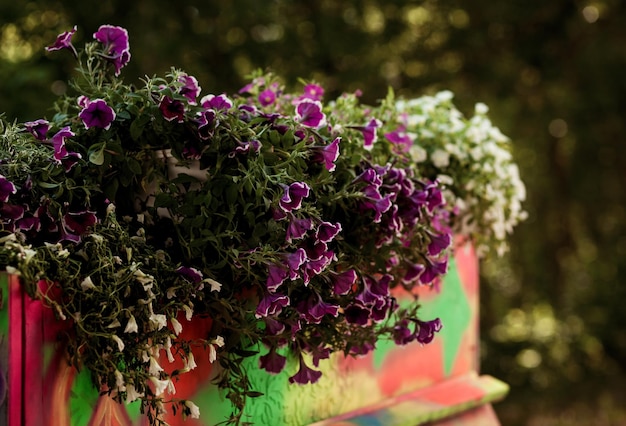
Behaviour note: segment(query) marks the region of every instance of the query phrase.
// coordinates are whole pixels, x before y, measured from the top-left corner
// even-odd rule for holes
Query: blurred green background
[[[417,96],[445,89],[453,90],[457,105],[468,114],[476,102],[488,103],[493,121],[513,139],[515,153],[530,196],[525,206],[530,216],[513,237],[511,252],[503,259],[488,259],[482,263],[482,370],[511,384],[509,398],[495,406],[504,425],[626,425],[626,289],[623,285],[626,274],[626,4],[618,0],[586,1],[550,0],[467,1],[349,0],[288,1],[230,0],[188,0],[16,1],[0,0],[0,108],[9,120],[27,121],[49,115],[52,100],[67,89],[64,81],[75,65],[68,51],[51,58],[43,50],[59,33],[79,25],[73,41],[80,46],[104,22],[129,29],[132,60],[122,73],[128,82],[147,74],[163,74],[173,65],[197,77],[205,93],[237,92],[254,68],[275,70],[291,86],[301,77],[321,81],[331,98],[343,91],[363,89],[365,103],[373,103],[385,96],[388,85],[404,96]]]

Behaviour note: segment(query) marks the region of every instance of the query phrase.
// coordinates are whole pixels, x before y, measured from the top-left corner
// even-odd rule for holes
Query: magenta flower
[[[276,315],[280,313],[284,307],[288,306],[290,302],[289,296],[278,294],[267,294],[259,303],[257,307],[255,316],[258,318],[265,317],[272,315]]]
[[[71,137],[75,136],[68,125],[57,132],[51,139],[53,145],[54,153],[54,158],[56,162],[60,164],[62,159],[68,155],[68,152],[65,146],[65,139]]]
[[[444,205],[445,201],[443,197],[443,193],[440,190],[435,183],[426,186],[425,190],[427,190],[427,195],[426,204],[429,211],[431,212],[437,207]]]
[[[371,310],[368,308],[361,302],[357,300],[357,301],[344,309],[345,318],[348,323],[363,326],[368,323],[370,318]]]
[[[304,99],[296,105],[296,115],[295,119],[303,125],[307,127],[316,128],[320,127],[326,124],[326,117],[322,110],[322,106],[321,102],[310,99]]]
[[[316,231],[316,238],[322,242],[327,243],[333,240],[338,234],[342,229],[341,223],[338,222],[334,224],[323,221],[318,227]]]
[[[268,106],[274,103],[276,99],[276,94],[273,90],[269,89],[265,89],[267,90],[262,91],[258,96],[259,103],[263,106]]]
[[[310,218],[306,218],[300,219],[292,216],[286,232],[286,241],[290,243],[294,240],[302,239],[306,235],[307,231],[311,230],[313,226],[312,220]]]
[[[433,234],[429,233],[431,240],[428,246],[428,252],[430,256],[436,256],[449,247],[451,243],[451,238],[450,234],[446,233],[440,234]]]
[[[65,157],[61,159],[61,163],[63,166],[66,173],[70,171],[79,161],[82,157],[80,153],[74,152],[68,152],[66,156]]]
[[[328,145],[321,147],[313,147],[313,160],[319,163],[323,163],[326,169],[330,172],[334,171],[336,167],[335,161],[338,159],[340,151],[339,150],[339,145],[342,137],[337,137]]]
[[[85,210],[86,211],[74,212],[69,212],[64,215],[62,219],[62,240],[67,240],[75,242],[80,241],[80,237],[96,224],[98,220],[96,214],[93,212]]]
[[[425,270],[425,266],[419,263],[413,263],[408,265],[406,272],[402,279],[403,283],[409,284],[415,281]]]
[[[197,97],[200,95],[201,89],[197,80],[195,77],[184,74],[179,77],[178,81],[184,85],[179,89],[179,93],[188,99],[190,105],[197,105]]]
[[[398,147],[400,152],[408,152],[413,144],[411,137],[407,134],[403,128],[400,128],[396,130],[385,134],[385,138],[392,143]]]
[[[115,111],[102,99],[88,100],[85,107],[79,112],[79,116],[87,129],[94,127],[105,129],[109,129],[116,116]]]
[[[314,370],[306,365],[302,356],[300,356],[299,363],[299,369],[297,373],[289,378],[289,382],[293,384],[294,383],[303,384],[312,383],[316,383],[323,374],[319,371]]]
[[[311,83],[304,86],[304,93],[301,98],[306,98],[314,100],[319,101],[323,98],[324,94],[324,89],[319,85]]]
[[[256,140],[250,140],[252,141],[237,142],[237,145],[234,150],[227,155],[231,158],[233,158],[238,154],[248,154],[249,152],[258,153],[260,152],[262,145],[260,141]]]
[[[0,176],[0,202],[7,202],[11,194],[16,194],[17,190],[14,184],[1,174]]]
[[[443,326],[439,318],[429,321],[423,321],[417,320],[418,330],[415,336],[417,341],[422,344],[426,344],[430,343],[433,339],[435,333],[440,331]]]
[[[312,293],[307,300],[301,301],[297,308],[301,315],[301,318],[305,319],[308,324],[319,324],[325,315],[330,315],[334,317],[338,317],[339,307],[328,303],[324,302],[318,293]]]
[[[403,319],[394,326],[393,332],[393,336],[394,342],[398,345],[405,345],[416,339],[416,337],[413,331],[409,327],[409,323],[407,319]]]
[[[24,123],[26,130],[30,132],[35,138],[42,141],[46,140],[46,136],[48,131],[50,127],[49,122],[43,119],[39,119],[37,120]]]
[[[221,94],[217,96],[213,95],[214,94],[210,94],[205,96],[201,99],[201,106],[206,109],[225,110],[232,109],[233,103],[225,94]]]
[[[356,281],[357,277],[356,271],[354,269],[350,269],[350,270],[339,273],[331,273],[330,278],[333,285],[333,292],[338,295],[344,295],[350,292],[353,286]]]
[[[428,284],[434,281],[438,276],[443,275],[447,272],[447,258],[440,262],[426,259],[426,264],[424,270],[419,277],[419,281],[423,284]]]
[[[287,279],[288,272],[282,265],[270,264],[268,267],[268,277],[266,283],[267,290],[273,293],[277,290],[280,285]]]
[[[276,348],[272,347],[269,352],[265,355],[259,357],[259,367],[272,374],[277,374],[281,372],[284,368],[286,363],[286,357],[281,355],[276,352]]]
[[[306,183],[302,182],[295,182],[288,186],[285,186],[283,195],[279,201],[279,205],[283,211],[288,212],[299,209],[301,206],[303,198],[308,197],[310,192],[310,187]]]
[[[299,277],[300,267],[308,260],[306,255],[306,251],[302,248],[298,248],[295,252],[286,254],[285,261],[289,269],[289,276],[291,280],[295,280]]]
[[[175,270],[176,272],[188,281],[192,283],[197,284],[201,282],[203,278],[202,272],[192,267],[181,266]]]
[[[73,55],[76,57],[78,57],[76,50],[72,44],[71,39],[74,34],[77,30],[77,28],[75,25],[72,30],[64,32],[58,35],[56,40],[52,45],[45,47],[45,51],[54,51],[64,49],[66,48],[72,51]]]
[[[109,25],[102,25],[93,36],[96,40],[104,44],[108,59],[112,61],[116,70],[115,75],[118,76],[122,67],[124,67],[130,60],[129,39],[127,30],[120,27]]]
[[[371,119],[367,125],[363,126],[352,126],[350,127],[361,131],[363,135],[364,139],[364,147],[367,151],[373,149],[373,145],[377,139],[377,131],[376,129],[382,126],[382,122],[377,119]]]
[[[185,122],[184,121],[185,105],[179,100],[174,100],[168,96],[164,96],[161,101],[159,107],[164,117],[167,121],[171,121],[175,120],[179,123]]]

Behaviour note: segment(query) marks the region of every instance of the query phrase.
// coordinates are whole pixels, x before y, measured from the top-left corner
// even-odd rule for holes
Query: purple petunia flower
[[[179,100],[174,100],[168,96],[164,96],[161,101],[159,107],[164,117],[167,121],[171,121],[175,120],[179,123],[185,122],[184,121],[185,105]]]
[[[309,296],[309,298],[299,303],[297,309],[300,313],[302,318],[306,320],[310,324],[319,324],[324,316],[329,315],[334,317],[338,317],[339,308],[338,306],[327,303],[323,300],[319,294],[314,293]]]
[[[402,127],[396,130],[385,134],[385,138],[398,147],[399,147],[400,152],[408,152],[413,144],[413,141],[409,135],[405,131]]]
[[[356,281],[357,277],[356,271],[354,269],[350,269],[350,270],[339,273],[331,273],[330,278],[333,285],[333,292],[338,295],[344,295],[350,292],[353,286]]]
[[[62,219],[61,240],[66,240],[74,242],[79,242],[81,236],[97,223],[98,219],[95,213],[90,211],[73,212],[69,212],[64,215]]]
[[[394,342],[398,345],[405,345],[411,342],[416,338],[415,334],[409,327],[409,323],[407,319],[403,319],[394,326],[393,332],[393,336]]]
[[[350,348],[349,354],[355,356],[363,356],[367,354],[375,349],[375,347],[372,343],[368,342],[364,342],[363,344],[359,345],[355,345]]]
[[[335,161],[339,158],[339,145],[342,137],[337,137],[328,145],[321,147],[313,147],[313,160],[319,163],[323,163],[326,169],[330,172],[334,171],[336,167]]]
[[[326,124],[326,117],[322,110],[322,104],[318,101],[310,99],[304,99],[296,105],[296,120],[306,127],[317,128]]]
[[[39,119],[37,120],[24,123],[26,130],[30,132],[35,138],[41,141],[46,140],[46,136],[50,126],[48,121],[43,119]]]
[[[317,239],[322,242],[327,243],[333,240],[339,233],[342,229],[342,225],[338,222],[334,224],[323,221],[318,227],[315,234]]]
[[[269,317],[265,317],[264,320],[266,326],[265,329],[266,334],[269,335],[275,336],[284,332],[286,328],[285,324],[281,321]]]
[[[285,186],[283,195],[279,201],[279,205],[283,211],[288,212],[295,210],[300,208],[302,203],[303,198],[308,197],[310,192],[310,187],[306,183],[302,182],[294,182],[287,187]]]
[[[289,269],[289,277],[292,281],[299,277],[300,267],[305,264],[307,260],[306,251],[302,248],[298,248],[295,252],[287,254],[285,258],[285,261]]]
[[[424,188],[421,195],[420,195],[429,211],[433,213],[434,209],[445,204],[443,194],[437,184],[438,183],[428,183]]]
[[[377,139],[377,130],[375,129],[382,127],[382,122],[376,118],[370,120],[368,124],[364,126],[350,126],[350,127],[361,131],[364,137],[364,149],[369,150],[373,149],[373,146]]]
[[[197,284],[201,282],[203,278],[202,272],[192,267],[181,266],[175,270],[176,272],[188,281],[192,283]]]
[[[314,370],[306,365],[302,356],[300,356],[299,363],[299,369],[297,373],[289,378],[289,382],[292,383],[304,384],[311,383],[316,383],[323,374],[319,371]]]
[[[75,25],[72,30],[64,32],[58,35],[55,41],[52,45],[45,47],[45,51],[53,51],[60,50],[66,48],[72,51],[74,57],[78,57],[76,50],[72,44],[71,39],[74,34],[77,30],[77,28]]]
[[[392,207],[393,203],[391,199],[392,195],[388,194],[381,198],[370,197],[362,202],[361,205],[362,210],[374,210],[374,223],[380,223],[382,218],[382,214],[386,213]]]
[[[286,232],[286,241],[290,243],[294,240],[302,239],[306,235],[307,231],[311,230],[313,226],[312,219],[308,218],[299,219],[294,216],[292,216]]]
[[[324,88],[319,85],[311,83],[312,84],[309,84],[305,85],[304,90],[303,88],[304,94],[303,93],[302,98],[306,98],[319,101],[323,98],[324,94]]]
[[[280,285],[287,279],[288,272],[282,265],[270,264],[268,267],[268,277],[266,283],[267,290],[273,293],[277,290]]]
[[[439,318],[429,321],[423,321],[417,320],[418,330],[415,336],[417,341],[423,344],[429,344],[433,339],[435,333],[440,331],[443,326]]]
[[[276,348],[272,347],[267,354],[259,357],[259,367],[272,374],[277,374],[281,372],[284,368],[286,363],[286,357],[281,355],[276,352]]]
[[[288,306],[290,302],[289,296],[278,294],[267,294],[259,303],[257,307],[255,316],[258,318],[266,317],[271,315],[275,315],[280,313],[284,307]]]
[[[105,129],[109,129],[116,116],[115,111],[102,99],[96,99],[94,100],[88,100],[85,106],[79,114],[79,117],[83,122],[87,129],[94,127]]]
[[[106,58],[112,61],[116,69],[115,73],[116,77],[120,74],[120,70],[130,61],[129,39],[127,30],[118,26],[106,25],[102,25],[93,36],[96,40],[104,44],[108,57]]]
[[[425,270],[425,266],[419,263],[413,263],[408,265],[407,269],[404,276],[403,275],[402,281],[407,284],[414,282],[423,272]]]
[[[185,97],[188,101],[190,105],[197,105],[197,98],[200,94],[201,88],[196,78],[187,74],[183,74],[179,77],[178,81],[184,85],[179,89],[179,93]]]
[[[260,141],[256,140],[250,140],[252,141],[237,142],[237,145],[234,150],[229,153],[228,156],[230,158],[234,158],[238,154],[248,154],[249,152],[258,153],[260,152],[262,145]]]
[[[23,206],[14,205],[6,203],[0,207],[0,216],[4,222],[4,220],[16,221],[21,219],[24,217],[25,209]]]
[[[428,253],[432,256],[436,256],[449,247],[451,243],[451,237],[449,233],[435,234],[429,233],[430,238],[431,240],[428,246]]]
[[[56,162],[60,164],[62,159],[68,155],[68,152],[65,146],[65,139],[76,135],[71,131],[68,125],[57,132],[51,139],[53,145],[54,153],[54,158]]]
[[[233,107],[233,103],[225,94],[221,94],[217,96],[212,94],[209,94],[204,96],[201,100],[201,106],[204,108],[209,108],[217,110],[227,110]]]
[[[0,176],[0,202],[7,202],[11,194],[16,194],[17,190],[14,184],[1,174]]]
[[[426,259],[426,264],[424,270],[419,277],[420,283],[424,284],[428,284],[432,282],[440,275],[444,275],[447,271],[447,258],[440,262]]]
[[[363,326],[368,324],[370,318],[371,310],[364,305],[361,301],[357,301],[344,309],[345,318],[348,323]]]
[[[272,104],[276,101],[276,94],[273,90],[269,89],[266,89],[261,92],[258,96],[258,100],[261,105],[265,107],[266,106],[268,106]]]
[[[79,161],[82,157],[80,153],[74,152],[68,152],[66,156],[65,157],[61,159],[61,163],[63,166],[66,173],[68,173]]]

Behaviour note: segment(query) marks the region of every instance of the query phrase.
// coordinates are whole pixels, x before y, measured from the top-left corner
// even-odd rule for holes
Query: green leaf
[[[43,188],[47,189],[51,189],[56,188],[60,186],[60,183],[53,183],[41,182],[37,182],[37,185]]]
[[[89,156],[89,162],[96,165],[100,166],[104,164],[105,157],[104,154],[104,149],[105,145],[103,144],[96,144],[101,146],[98,146],[100,147],[93,150],[90,149]]]
[[[131,124],[130,129],[130,135],[134,140],[138,140],[142,134],[145,127],[148,123],[151,118],[147,115],[141,115],[134,120]]]

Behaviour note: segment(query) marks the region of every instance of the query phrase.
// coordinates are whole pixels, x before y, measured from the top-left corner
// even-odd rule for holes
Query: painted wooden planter
[[[358,359],[335,356],[320,365],[324,374],[316,385],[289,385],[288,377],[298,369],[294,361],[279,375],[271,376],[257,368],[258,359],[250,359],[247,365],[255,389],[264,393],[263,397],[250,399],[245,412],[247,420],[257,425],[285,426],[300,425],[382,426],[427,424],[448,425],[498,425],[490,403],[504,397],[508,390],[507,385],[491,377],[478,375],[478,262],[470,245],[458,249],[447,276],[439,289],[426,289],[420,293],[423,319],[440,318],[445,326],[430,345],[422,346],[416,343],[399,348],[391,342],[381,342],[373,353]],[[91,384],[88,371],[78,371],[68,366],[63,357],[63,348],[55,344],[58,329],[51,312],[23,294],[15,277],[3,275],[1,285],[3,299],[0,321],[0,424],[32,426],[51,425],[59,426],[144,425],[147,421],[140,415],[138,402],[124,406],[100,395]],[[192,399],[201,409],[201,421],[168,414],[164,419],[171,425],[201,426],[219,423],[230,413],[231,407],[211,383],[213,366],[200,354],[196,354],[197,369],[176,381],[176,397]],[[186,333],[201,333],[210,326],[210,321],[198,320],[193,327],[186,327]]]

